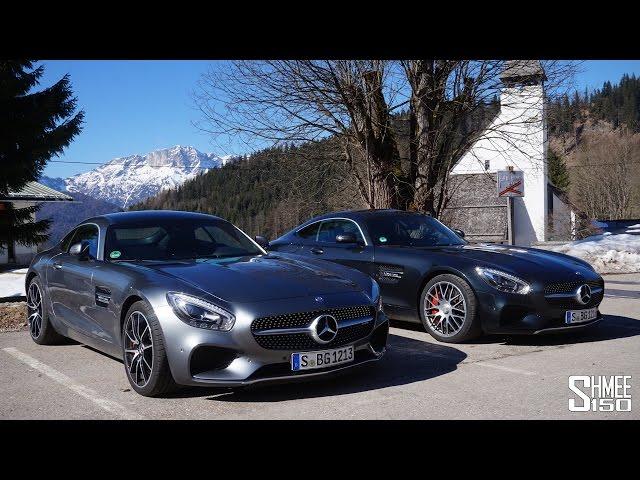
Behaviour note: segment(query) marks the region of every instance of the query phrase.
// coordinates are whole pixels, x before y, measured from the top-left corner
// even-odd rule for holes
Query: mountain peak
[[[176,145],[168,148],[159,149],[142,155],[138,154],[113,159],[94,169],[71,177],[64,180],[67,192],[81,192],[92,197],[113,203],[122,209],[158,193],[162,190],[179,186],[187,180],[205,172],[212,168],[218,168],[226,162],[214,154],[203,153],[191,146]]]

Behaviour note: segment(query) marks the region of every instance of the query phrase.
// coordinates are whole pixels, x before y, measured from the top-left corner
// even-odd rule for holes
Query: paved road
[[[640,274],[607,276],[607,295],[600,309],[607,317],[597,326],[581,333],[548,337],[486,337],[475,343],[454,346],[438,343],[421,330],[397,323],[391,330],[390,347],[385,359],[373,367],[346,376],[315,383],[267,387],[248,391],[233,392],[211,389],[190,389],[166,399],[142,398],[130,390],[120,362],[81,345],[46,347],[35,345],[24,331],[0,334],[0,419],[117,419],[121,418],[194,419],[519,419],[640,418],[640,278]],[[573,413],[568,411],[568,399],[575,397],[568,389],[568,375],[631,375],[632,412],[599,412]]]

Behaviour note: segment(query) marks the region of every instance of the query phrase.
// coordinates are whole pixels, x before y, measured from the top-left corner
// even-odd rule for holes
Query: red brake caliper
[[[433,297],[435,300],[435,302],[432,302],[434,306],[439,305],[439,296],[437,290],[436,293]],[[438,309],[434,308],[430,311],[430,314],[434,315],[435,314],[438,312]]]

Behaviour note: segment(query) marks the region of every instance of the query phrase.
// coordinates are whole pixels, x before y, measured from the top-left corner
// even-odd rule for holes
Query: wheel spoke
[[[152,375],[153,369],[153,338],[150,324],[144,314],[138,311],[134,311],[127,319],[124,330],[125,334],[125,345],[124,349],[125,355],[125,362],[131,381],[140,387],[144,387],[149,381]],[[143,341],[146,336],[147,342]]]

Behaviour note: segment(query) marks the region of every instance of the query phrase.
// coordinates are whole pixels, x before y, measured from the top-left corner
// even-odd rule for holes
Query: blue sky
[[[190,97],[198,79],[211,62],[205,61],[86,61],[43,61],[45,72],[40,86],[48,86],[66,74],[70,74],[74,92],[78,99],[78,104],[85,112],[85,125],[83,131],[58,160],[102,163],[114,158],[177,145],[189,145],[205,152],[213,152],[221,155],[238,152],[217,152],[219,146],[210,144],[208,135],[199,131],[191,122],[198,119],[198,113],[194,110]],[[576,77],[576,88],[582,92],[586,88],[599,88],[606,79],[616,83],[624,73],[640,75],[640,60],[626,61],[593,60],[584,62],[581,66],[582,72]],[[70,164],[49,162],[44,175],[55,177],[65,177],[93,168],[97,165]]]

